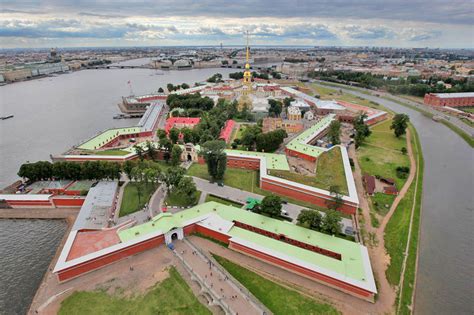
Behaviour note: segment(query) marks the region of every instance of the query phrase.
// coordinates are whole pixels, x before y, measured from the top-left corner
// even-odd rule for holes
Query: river
[[[17,314],[25,314],[49,264],[67,228],[66,222],[61,220],[0,220],[0,289],[0,314],[10,315]]]
[[[425,162],[423,190],[419,259],[417,279],[415,294],[415,314],[474,314],[474,309],[474,228],[474,196],[473,191],[474,183],[474,150],[459,136],[444,125],[436,122],[417,111],[382,98],[368,95],[343,88],[344,91],[379,103],[395,112],[408,114],[419,135]]]
[[[225,77],[236,69],[201,69],[177,71],[159,71],[144,69],[96,69],[78,71],[40,79],[15,83],[0,87],[0,115],[15,115],[12,119],[0,121],[0,189],[18,178],[16,174],[21,164],[27,161],[50,160],[50,154],[59,154],[107,128],[129,126],[137,123],[138,119],[114,120],[112,117],[119,112],[117,104],[121,101],[121,97],[131,93],[128,81],[136,95],[154,92],[160,87],[165,88],[167,83],[187,83],[191,85],[204,80],[217,72],[222,73]],[[66,229],[66,224],[61,221],[31,220],[0,220],[0,314],[21,314],[25,313]],[[122,65],[140,65],[148,61],[147,59],[125,61]]]
[[[222,73],[226,78],[228,73],[237,71],[236,69],[217,68],[213,69],[199,69],[176,71],[160,71],[145,69],[119,69],[85,70],[34,80],[15,83],[0,87],[0,115],[15,115],[12,119],[0,121],[0,189],[17,178],[16,174],[21,164],[27,161],[50,160],[50,154],[58,154],[80,143],[103,130],[114,127],[122,127],[136,124],[138,119],[114,120],[113,116],[119,112],[117,104],[121,101],[121,97],[131,94],[128,80],[135,95],[156,92],[159,87],[166,88],[167,83],[187,83],[191,85],[206,79],[217,72]],[[140,65],[148,60],[147,59],[125,61],[121,65]]]

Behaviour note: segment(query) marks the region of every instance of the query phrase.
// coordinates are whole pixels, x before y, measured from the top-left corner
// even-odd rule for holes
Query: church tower
[[[241,111],[245,108],[248,110],[252,110],[252,102],[248,94],[252,92],[252,74],[250,70],[250,66],[249,59],[250,55],[249,44],[249,35],[247,30],[246,34],[247,35],[246,54],[246,61],[245,68],[243,76],[243,87],[242,94],[239,100],[238,105],[238,110]]]

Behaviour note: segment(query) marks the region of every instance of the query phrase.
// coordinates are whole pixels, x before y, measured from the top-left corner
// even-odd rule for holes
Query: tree
[[[167,90],[170,92],[174,91],[174,85],[172,83],[168,83],[167,86]]]
[[[307,228],[308,228],[319,231],[321,229],[322,217],[321,213],[319,211],[313,210],[302,210],[299,214],[297,218],[297,220],[298,224]]]
[[[161,86],[158,90],[158,93],[164,93],[164,90]]]
[[[281,203],[281,198],[275,195],[271,195],[269,196],[264,197],[259,207],[260,208],[260,212],[267,215],[271,217],[277,217],[281,215],[282,204]]]
[[[181,160],[182,149],[181,148],[179,145],[175,144],[172,149],[171,154],[171,164],[174,166],[180,165],[179,164]]]
[[[206,82],[215,83],[223,82],[222,79],[222,74],[218,73],[217,73],[215,74],[206,80],[208,81]]]
[[[337,210],[338,209],[343,205],[343,201],[339,186],[336,185],[330,186],[329,192],[330,191],[331,198],[332,199],[326,200],[326,204],[329,209]]]
[[[170,129],[169,134],[169,138],[172,142],[174,144],[178,142],[180,131],[176,128],[174,127]]]
[[[269,99],[268,102],[268,103],[270,106],[268,110],[270,116],[277,117],[279,117],[282,111],[282,103],[279,101],[273,99]]]
[[[256,125],[248,125],[243,131],[242,133],[241,140],[242,145],[246,146],[248,150],[252,150],[255,145],[257,136],[262,133],[262,129],[258,126]]]
[[[407,148],[406,147],[402,147],[401,150],[402,154],[405,155],[407,154]]]
[[[183,136],[183,142],[186,143],[194,143],[194,138],[192,130],[193,129],[187,128],[186,127],[181,129],[181,133]]]
[[[182,83],[181,86],[182,89],[187,89],[191,87],[187,84],[185,83]]]
[[[365,123],[365,119],[367,118],[367,114],[362,114],[358,116],[357,116],[355,120],[354,121],[355,137],[354,135],[355,147],[357,148],[361,145],[362,145],[365,140],[366,137],[370,136],[371,132],[369,128]]]
[[[342,226],[341,221],[342,220],[341,215],[338,211],[333,210],[329,210],[325,215],[322,220],[321,227],[321,231],[328,234],[332,235],[336,235],[340,233],[341,233]]]
[[[166,185],[168,193],[175,187],[177,186],[183,177],[185,173],[185,169],[181,167],[171,167],[173,168],[168,168],[165,172],[161,174],[161,178],[162,182]]]
[[[133,147],[135,151],[135,152],[141,161],[145,160],[144,159],[144,151],[142,147],[138,145],[134,145],[134,147]]]
[[[256,145],[257,151],[262,152],[273,152],[278,149],[281,143],[283,143],[283,140],[288,136],[285,130],[281,129],[277,129],[277,130],[271,132],[258,134],[255,141]]]
[[[184,196],[187,201],[190,202],[194,201],[194,199],[196,195],[197,189],[195,184],[191,177],[183,177],[179,182],[176,188],[176,192],[177,191]]]
[[[406,133],[406,129],[408,125],[409,120],[409,116],[405,114],[396,114],[393,119],[390,128],[391,129],[395,130],[394,131],[395,136],[398,138]]]
[[[157,136],[160,141],[163,139],[167,138],[167,136],[166,131],[162,129],[158,129],[157,132]]]
[[[283,103],[285,107],[289,107],[291,104],[291,102],[295,100],[293,97],[285,97],[285,100],[284,98]]]
[[[152,142],[148,141],[146,142],[146,146],[148,154],[153,161],[155,161],[156,154],[156,150],[154,144]]]
[[[200,154],[204,157],[207,165],[209,176],[214,180],[222,180],[224,177],[227,161],[227,157],[224,151],[226,147],[226,143],[221,140],[213,140],[204,143],[201,148]]]
[[[328,134],[327,134],[330,141],[333,145],[336,145],[342,143],[340,142],[341,128],[341,123],[337,120],[333,120],[335,121],[332,121],[329,127]]]

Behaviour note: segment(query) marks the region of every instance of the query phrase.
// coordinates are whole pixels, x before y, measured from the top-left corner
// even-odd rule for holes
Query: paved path
[[[234,201],[242,204],[246,204],[246,199],[249,197],[261,200],[264,196],[228,186],[223,187],[219,186],[215,183],[210,183],[209,181],[196,177],[192,177],[196,185],[197,189],[208,194],[216,195],[216,196]],[[301,211],[308,208],[293,204],[289,203],[282,205],[282,209],[288,213],[288,217],[292,218],[295,223],[296,219]],[[344,232],[345,228],[349,226],[353,228],[353,224],[351,219],[343,218],[341,222],[343,225],[342,232]],[[324,215],[324,211],[320,213]]]
[[[187,241],[176,241],[174,244],[177,255],[182,258],[191,269],[193,274],[199,276],[199,281],[204,283],[206,289],[210,291],[213,298],[218,299],[217,303],[222,304],[224,308],[232,314],[261,314],[263,313],[247,296],[242,293],[239,287],[235,284],[219,269],[214,264],[211,260],[204,255]]]

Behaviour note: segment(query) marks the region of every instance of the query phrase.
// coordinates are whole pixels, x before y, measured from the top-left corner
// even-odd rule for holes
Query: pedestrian
[[[211,278],[213,275],[211,270],[210,274]]]

